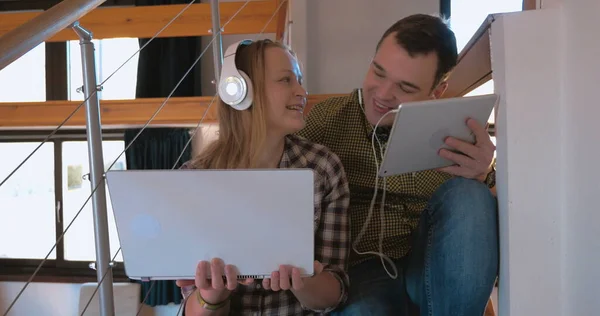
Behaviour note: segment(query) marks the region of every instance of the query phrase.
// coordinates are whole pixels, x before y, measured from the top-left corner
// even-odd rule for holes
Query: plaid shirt
[[[330,98],[314,106],[309,113],[306,126],[299,134],[312,141],[326,146],[339,156],[347,174],[351,192],[350,215],[352,241],[355,240],[364,225],[374,192],[376,173],[375,158],[381,166],[380,146],[375,141],[376,159],[373,152],[371,135],[374,129],[367,119],[360,103],[358,91],[354,90],[350,95]],[[383,253],[389,257],[398,259],[406,255],[410,248],[410,235],[418,224],[420,216],[430,198],[439,185],[452,176],[448,174],[431,170],[386,177],[386,193],[385,208],[383,213],[385,225],[383,240]],[[360,252],[379,252],[379,238],[381,230],[380,219],[380,205],[383,188],[381,179],[378,184],[379,191],[370,222],[356,249]],[[372,255],[361,256],[352,251],[350,255],[350,266],[372,257]],[[386,137],[379,137],[385,150]],[[385,128],[378,128],[378,137]]]
[[[343,167],[338,157],[322,145],[315,144],[297,136],[289,135],[286,139],[284,151],[279,168],[309,168],[315,170],[314,202],[315,240],[315,259],[324,264],[324,271],[332,274],[340,282],[341,294],[336,305],[324,311],[309,310],[300,304],[291,291],[280,291],[276,292],[263,289],[259,280],[248,286],[240,285],[232,293],[230,304],[230,314],[235,315],[311,315],[327,313],[345,302],[349,285],[349,280],[346,271],[350,245],[349,223],[347,213],[349,202],[349,188]],[[194,289],[194,286],[182,288],[183,297],[188,298]],[[185,169],[189,168],[188,162],[181,167]]]

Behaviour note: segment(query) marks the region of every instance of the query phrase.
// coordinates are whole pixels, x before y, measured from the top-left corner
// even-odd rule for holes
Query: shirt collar
[[[292,145],[291,140],[289,136],[285,136],[284,148],[283,153],[279,164],[279,168],[289,168],[291,163],[291,158],[290,160],[289,152],[291,148]]]
[[[364,102],[363,94],[358,91],[363,89],[355,89],[351,95],[351,101],[354,107],[358,109],[361,120],[364,127],[365,135],[370,142],[374,131],[374,126],[370,124],[366,117],[365,113]],[[376,133],[375,131],[376,136],[382,144],[387,142],[389,138],[391,130],[391,127],[385,126],[378,126]]]

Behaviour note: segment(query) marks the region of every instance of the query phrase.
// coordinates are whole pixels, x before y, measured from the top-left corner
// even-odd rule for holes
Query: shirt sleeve
[[[324,272],[332,273],[340,283],[341,294],[337,304],[323,311],[316,311],[314,312],[328,313],[345,303],[349,287],[349,277],[347,273],[347,269],[350,246],[350,230],[348,210],[350,194],[349,187],[344,169],[340,160],[335,154],[329,153],[327,158],[328,162],[325,168],[325,179],[323,197],[321,203],[321,215],[318,228],[315,237],[315,253],[316,259],[324,265]]]

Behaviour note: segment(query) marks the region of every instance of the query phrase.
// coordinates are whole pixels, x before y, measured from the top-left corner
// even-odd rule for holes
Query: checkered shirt
[[[230,304],[230,315],[317,315],[324,314],[341,305],[346,301],[349,284],[349,279],[346,271],[350,245],[350,228],[347,210],[349,205],[349,189],[345,173],[339,158],[325,147],[321,145],[315,144],[295,135],[289,135],[286,139],[284,152],[279,165],[280,168],[309,168],[315,171],[314,200],[315,246],[315,259],[324,264],[324,273],[330,273],[340,282],[341,294],[336,305],[326,310],[311,310],[302,305],[295,297],[291,291],[280,291],[276,292],[263,289],[259,280],[248,286],[240,285],[232,292]],[[195,296],[189,296],[195,288],[191,286],[182,288],[182,293],[185,298],[195,299]],[[182,169],[190,169],[190,163],[183,164]]]
[[[340,157],[348,177],[351,194],[350,208],[351,236],[354,241],[365,222],[374,192],[376,173],[375,158],[380,166],[382,159],[377,141],[375,141],[376,159],[373,151],[371,135],[374,129],[367,119],[359,102],[358,90],[354,90],[351,94],[327,99],[315,105],[308,114],[306,127],[298,134],[312,141],[326,146]],[[428,201],[438,186],[452,176],[444,173],[431,170],[387,177],[384,215],[385,229],[383,239],[383,253],[389,257],[398,259],[406,255],[410,248],[410,238]],[[383,184],[381,178],[378,183],[378,194],[369,225],[356,248],[360,252],[370,251],[379,252],[379,238],[381,230],[380,219],[380,208]],[[350,266],[372,257],[372,255],[359,255],[352,250],[350,257]],[[379,137],[385,150],[386,140]]]

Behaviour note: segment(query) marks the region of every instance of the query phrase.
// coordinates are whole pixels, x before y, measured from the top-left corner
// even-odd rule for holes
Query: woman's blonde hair
[[[217,97],[219,130],[218,138],[210,144],[192,160],[192,167],[202,169],[229,169],[256,168],[267,134],[267,99],[265,87],[266,75],[265,51],[269,48],[274,47],[281,48],[293,54],[290,49],[280,43],[265,39],[238,48],[235,59],[236,68],[247,73],[252,83],[254,99],[249,109],[241,111],[234,109]]]

